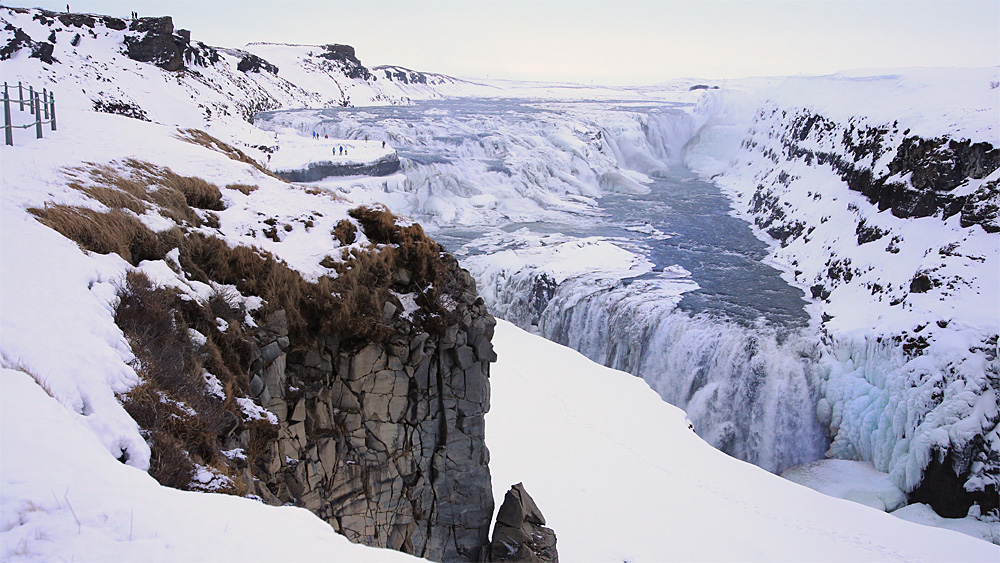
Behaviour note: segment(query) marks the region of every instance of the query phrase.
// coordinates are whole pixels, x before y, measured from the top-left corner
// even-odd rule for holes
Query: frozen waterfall
[[[729,203],[714,185],[693,181],[681,164],[685,146],[705,119],[681,104],[550,103],[522,100],[420,102],[406,107],[276,113],[261,117],[270,126],[317,130],[337,138],[386,138],[398,149],[406,181],[386,184],[385,203],[421,222],[461,258],[479,282],[481,292],[494,314],[576,349],[595,360],[642,377],[667,401],[686,409],[696,431],[719,449],[773,471],[822,457],[828,443],[815,415],[816,346],[800,333],[807,321],[800,292],[782,282],[777,271],[761,264],[767,249],[742,222],[730,216]],[[580,243],[593,238],[634,258],[625,268],[613,267],[596,246]],[[527,250],[535,253],[533,261],[523,259]]]

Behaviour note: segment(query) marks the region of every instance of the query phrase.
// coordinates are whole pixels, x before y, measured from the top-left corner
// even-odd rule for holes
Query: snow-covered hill
[[[174,29],[170,17],[127,20],[90,14],[67,14],[0,6],[0,58],[5,64],[4,81],[15,86],[18,82],[54,92],[60,108],[95,110],[134,118],[207,130],[260,160],[275,147],[272,139],[249,125],[257,112],[282,108],[362,106],[376,104],[402,104],[414,100],[472,93],[487,94],[498,89],[443,76],[389,66],[374,72],[364,67],[349,45],[304,46],[256,43],[240,48],[212,47],[197,40],[197,33]]]

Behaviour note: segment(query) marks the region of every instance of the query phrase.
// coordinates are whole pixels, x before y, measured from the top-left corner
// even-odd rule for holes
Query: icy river
[[[420,101],[408,106],[270,112],[257,116],[259,127],[311,136],[313,131],[332,138],[385,140],[399,153],[402,173],[376,181],[365,179],[319,182],[361,201],[378,201],[418,221],[474,274],[493,313],[578,350],[594,360],[640,376],[667,401],[685,409],[697,433],[721,450],[772,471],[821,458],[828,442],[816,419],[817,346],[802,292],[786,283],[778,270],[764,262],[769,250],[745,222],[733,216],[727,197],[713,183],[697,179],[680,164],[680,153],[697,128],[688,108],[678,103],[593,101],[467,100]]]

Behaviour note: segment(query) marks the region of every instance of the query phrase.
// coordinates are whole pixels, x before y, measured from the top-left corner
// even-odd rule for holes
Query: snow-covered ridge
[[[175,30],[170,17],[129,20],[83,14],[68,14],[0,6],[0,60],[5,61],[5,80],[16,85],[18,81],[55,92],[60,108],[95,110],[151,121],[213,131],[218,137],[243,149],[262,162],[275,143],[249,124],[258,112],[282,108],[362,106],[376,104],[396,104],[477,90],[487,92],[495,89],[437,75],[407,74],[426,78],[403,81],[376,77],[357,60],[352,47],[341,45],[312,46],[253,43],[241,49],[207,46],[186,30]]]

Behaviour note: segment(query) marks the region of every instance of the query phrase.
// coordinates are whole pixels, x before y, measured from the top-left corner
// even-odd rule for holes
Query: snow
[[[557,535],[560,559],[568,561],[865,561],[888,560],[927,561],[997,561],[1000,547],[946,530],[919,526],[857,503],[829,497],[793,483],[713,449],[690,430],[684,412],[663,402],[641,379],[596,364],[579,354],[499,321],[493,343],[501,360],[491,370],[492,408],[486,419],[495,499],[499,501],[510,486],[521,481]]]
[[[622,248],[610,240],[597,237],[573,238],[555,234],[536,236],[525,228],[506,238],[509,244],[515,241],[519,248],[499,250],[468,258],[462,265],[476,272],[477,278],[485,281],[501,275],[513,275],[527,268],[540,275],[547,275],[559,285],[571,277],[593,274],[615,280],[627,277],[635,277],[653,271],[653,264],[644,258]],[[470,248],[481,248],[485,242],[495,249],[500,233],[494,233],[494,238],[488,241],[478,241]]]
[[[782,473],[782,477],[828,495],[853,501],[886,512],[890,512],[906,505],[906,495],[893,484],[887,474],[877,471],[870,462],[859,462],[846,460],[830,459],[821,460],[791,468]]]
[[[920,503],[915,503],[894,511],[893,515],[905,520],[925,525],[952,530],[996,544],[1000,543],[1000,523],[994,518],[987,521],[982,521],[972,517],[957,519],[942,518],[936,514],[930,506]]]

